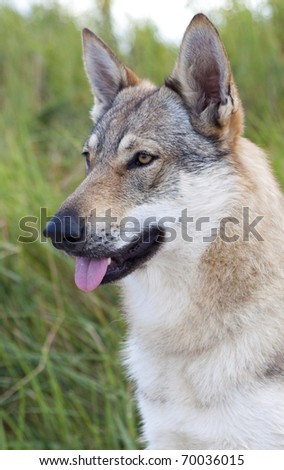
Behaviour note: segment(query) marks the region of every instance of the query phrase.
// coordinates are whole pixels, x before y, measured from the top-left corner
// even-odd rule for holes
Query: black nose
[[[57,212],[47,224],[43,231],[43,235],[52,239],[52,241],[58,243],[62,243],[65,241],[71,243],[80,241],[83,235],[84,229],[84,219],[76,213],[69,214]]]

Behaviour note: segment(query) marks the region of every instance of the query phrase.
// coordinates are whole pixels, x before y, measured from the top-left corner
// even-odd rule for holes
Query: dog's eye
[[[129,170],[130,168],[146,166],[153,162],[157,157],[153,155],[149,154],[145,152],[137,152],[134,156],[132,160],[129,162],[128,166]]]
[[[139,151],[141,152],[136,152],[132,159],[128,162],[127,166],[128,170],[136,168],[150,165],[152,162],[158,158],[158,156],[152,155],[147,152]]]
[[[88,174],[90,170],[90,153],[88,151],[84,150],[82,153],[82,154],[85,158],[86,162],[86,173]]]
[[[137,164],[141,165],[145,165],[149,164],[152,160],[154,158],[150,155],[148,154],[140,153],[136,155],[136,158]]]

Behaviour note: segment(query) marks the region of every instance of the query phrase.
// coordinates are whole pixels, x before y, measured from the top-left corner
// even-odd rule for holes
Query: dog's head
[[[118,280],[139,267],[146,266],[148,260],[158,253],[166,252],[166,221],[179,230],[182,210],[186,208],[191,216],[200,214],[200,207],[214,198],[218,199],[218,189],[220,181],[227,172],[227,164],[222,163],[231,151],[242,129],[242,112],[225,50],[217,31],[204,15],[200,14],[195,16],[185,32],[177,62],[171,75],[160,88],[145,80],[141,80],[117,58],[104,42],[86,28],[83,32],[83,43],[85,67],[95,100],[92,116],[94,126],[91,134],[84,144],[83,153],[86,158],[87,176],[80,186],[69,196],[45,229],[45,235],[51,238],[54,245],[77,258],[76,283],[83,290],[91,290],[101,283]]]

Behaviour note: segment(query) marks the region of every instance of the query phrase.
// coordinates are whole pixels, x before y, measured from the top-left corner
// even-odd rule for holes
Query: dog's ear
[[[83,55],[85,68],[91,87],[92,92],[95,98],[95,108],[92,116],[94,120],[100,115],[104,113],[111,105],[118,92],[124,87],[133,86],[139,82],[137,76],[120,61],[114,53],[103,41],[87,28],[82,31],[83,47]]]
[[[217,30],[204,14],[198,14],[193,18],[184,35],[177,62],[171,76],[166,81],[166,85],[179,93],[190,111],[192,123],[197,130],[206,135],[213,135],[221,137],[233,137],[241,133],[243,117],[242,108],[233,79],[230,66],[226,52]]]

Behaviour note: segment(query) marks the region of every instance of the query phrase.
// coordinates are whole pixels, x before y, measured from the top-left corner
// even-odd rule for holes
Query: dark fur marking
[[[139,394],[147,401],[151,403],[160,404],[158,405],[163,405],[167,403],[167,402],[163,397],[158,395],[154,397],[155,396],[151,396],[144,390],[139,390]]]
[[[177,93],[181,98],[183,98],[181,89],[181,85],[179,81],[179,80],[176,79],[170,76],[170,77],[167,78],[164,83],[166,87]]]
[[[264,377],[269,379],[272,378],[277,378],[281,377],[284,378],[284,352],[278,352],[274,357],[270,364],[269,363],[264,371]]]

